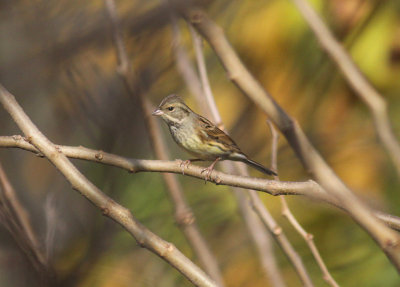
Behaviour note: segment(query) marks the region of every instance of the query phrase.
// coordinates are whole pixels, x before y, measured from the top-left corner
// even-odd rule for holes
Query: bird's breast
[[[195,156],[202,159],[207,160],[213,160],[217,157],[213,154],[210,154],[210,152],[205,145],[196,132],[189,127],[184,128],[182,127],[170,126],[170,131],[173,138],[176,143],[190,153]]]

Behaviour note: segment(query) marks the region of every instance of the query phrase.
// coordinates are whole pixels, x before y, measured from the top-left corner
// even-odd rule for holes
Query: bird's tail
[[[245,163],[250,165],[255,168],[261,172],[262,172],[269,175],[273,175],[278,176],[276,175],[278,174],[273,171],[254,161],[248,158],[247,158],[240,160],[243,161]]]

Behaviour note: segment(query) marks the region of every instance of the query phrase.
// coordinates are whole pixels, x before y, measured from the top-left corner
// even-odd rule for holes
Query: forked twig
[[[250,235],[251,238],[256,246],[265,275],[272,285],[278,287],[285,286],[285,284],[278,266],[274,252],[270,234],[262,228],[262,222],[254,213],[251,206],[246,199],[246,196],[237,187],[231,187],[232,191],[236,199],[238,206]],[[198,71],[203,92],[200,96],[196,95],[197,103],[203,108],[203,112],[210,115],[219,128],[225,130],[220,114],[216,105],[209,81],[205,61],[202,44],[202,40],[190,23],[187,24],[190,31],[195,52]],[[235,169],[233,162],[223,162],[222,164],[223,170],[232,173]],[[200,104],[205,103],[205,106]],[[203,100],[204,97],[206,101]]]
[[[249,190],[250,203],[256,212],[262,222],[274,237],[293,266],[305,286],[314,286],[307,271],[299,255],[292,246],[280,227],[278,225],[262,202],[256,191],[252,190]],[[189,28],[192,35],[201,82],[203,87],[205,97],[214,120],[223,131],[225,129],[214,98],[208,78],[203,51],[202,50],[202,43],[201,39],[197,33],[189,23]],[[283,280],[278,271],[276,262],[273,262],[272,269],[267,272],[270,276],[267,276],[275,286],[283,286],[284,284]],[[247,166],[230,162],[225,165],[230,166],[239,171],[239,174],[248,176]],[[245,213],[251,213],[250,206],[247,206],[241,210],[245,212],[244,217],[246,219],[252,219]],[[268,256],[265,254],[260,254],[263,263],[270,262],[262,258],[264,256]],[[255,223],[247,222],[250,226]],[[252,237],[256,237],[253,233]],[[274,271],[274,275],[270,273]],[[269,255],[270,257],[273,253]]]
[[[340,287],[331,275],[324,262],[316,246],[311,233],[306,232],[304,228],[300,224],[295,217],[291,211],[287,202],[284,196],[280,196],[282,207],[282,213],[299,234],[303,237],[310,249],[315,259],[323,274],[324,280],[329,284],[334,287]],[[272,170],[278,173],[277,162],[278,149],[278,145],[279,135],[270,121],[267,121],[271,134],[272,139],[271,152],[271,166]],[[275,176],[275,180],[279,180],[279,176]]]
[[[250,200],[254,210],[258,215],[261,220],[271,233],[274,237],[293,266],[295,270],[299,276],[304,286],[313,286],[311,279],[300,256],[296,251],[286,236],[282,229],[275,220],[266,208],[256,191],[253,190],[249,190],[249,194]],[[241,171],[241,174],[249,175],[245,166],[236,163],[237,168]]]
[[[212,96],[211,89],[209,84],[203,56],[203,52],[201,48],[201,43],[198,43],[201,39],[192,27],[189,27],[195,47],[197,63],[198,63],[200,76],[203,80],[201,85],[198,77],[190,62],[188,55],[180,40],[181,36],[175,15],[171,8],[171,21],[173,36],[173,48],[178,69],[182,77],[196,99],[203,113],[210,117],[213,117],[209,107],[213,105],[216,108],[214,100],[209,101]],[[262,231],[262,223],[254,214],[246,199],[246,195],[241,192],[238,188],[232,187],[233,193],[237,200],[238,206],[248,229],[251,237],[256,246],[264,272],[273,285],[278,287],[285,286],[274,256],[272,242],[269,234]],[[230,172],[233,170],[233,166],[225,161],[223,164],[223,170]],[[203,102],[203,93],[207,100]],[[220,114],[216,111],[214,118]],[[217,119],[216,122],[222,122]]]

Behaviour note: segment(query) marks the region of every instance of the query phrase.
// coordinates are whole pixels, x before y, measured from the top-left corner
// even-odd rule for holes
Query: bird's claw
[[[184,161],[182,160],[180,164],[180,165],[182,172],[183,176],[185,174],[184,172],[185,168],[188,168],[191,162],[190,160],[186,160]]]
[[[211,174],[214,168],[212,167],[214,166],[210,166],[210,167],[205,168],[201,170],[201,174],[204,174],[202,173],[206,172],[205,179],[205,183],[206,185],[207,181],[211,180]]]
[[[213,170],[216,163],[222,159],[219,157],[217,158],[216,158],[214,162],[208,167],[202,170],[201,173],[202,175],[205,171],[206,172],[205,181],[206,184],[208,180],[211,180],[211,174]]]

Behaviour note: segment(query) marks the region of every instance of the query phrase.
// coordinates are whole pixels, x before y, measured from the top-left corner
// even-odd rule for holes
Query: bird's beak
[[[154,116],[159,116],[165,113],[159,109],[157,109],[151,114]]]

